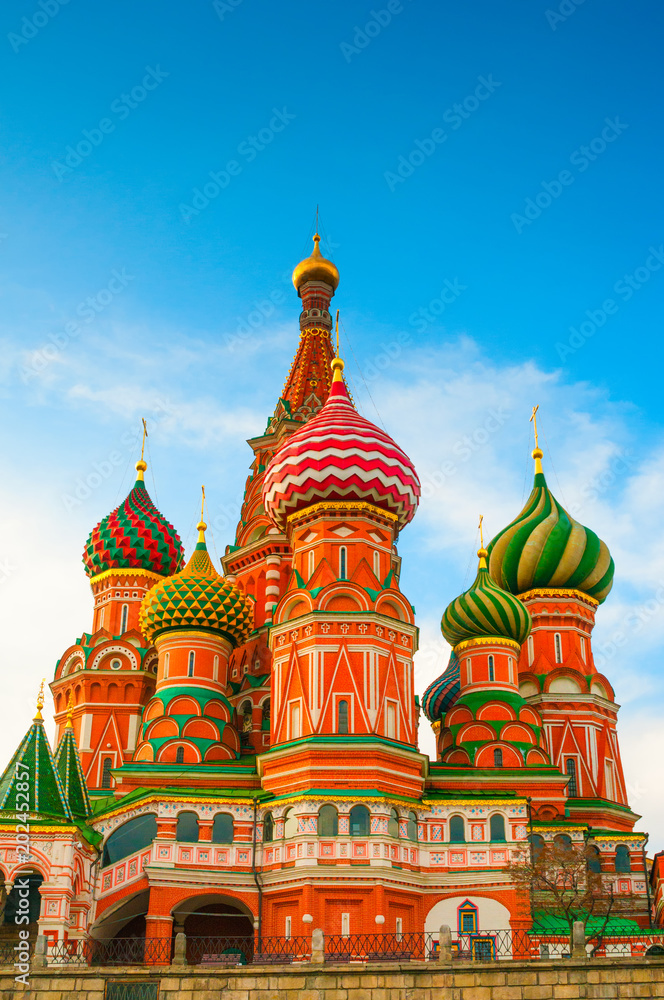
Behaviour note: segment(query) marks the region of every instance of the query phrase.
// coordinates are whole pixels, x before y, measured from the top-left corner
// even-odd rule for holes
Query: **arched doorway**
[[[29,931],[30,941],[37,936],[41,905],[40,887],[43,881],[43,877],[39,872],[31,871],[22,871],[14,874],[14,883],[8,894],[3,883],[0,902],[2,905],[2,930],[0,934],[0,939],[15,938],[18,926]],[[22,918],[20,925],[16,921],[19,917],[24,918],[26,911],[29,917],[29,921],[26,925]]]
[[[215,894],[207,894],[188,898],[173,908],[173,935],[183,930],[187,939],[187,960],[189,964],[213,964],[225,961],[221,956],[235,954],[242,964],[249,961],[253,953],[254,937],[254,918],[247,905],[234,898]]]

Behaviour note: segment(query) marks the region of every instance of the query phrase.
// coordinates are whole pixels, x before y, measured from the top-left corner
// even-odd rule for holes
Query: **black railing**
[[[252,936],[235,937],[229,936],[209,936],[193,937],[188,936],[186,940],[186,954],[188,964],[197,965],[288,964],[299,961],[308,961],[311,956],[311,939],[305,936],[293,937],[263,937],[259,939]]]
[[[452,959],[463,961],[540,960],[569,958],[572,950],[570,935],[563,933],[546,933],[530,930],[488,930],[475,932],[453,934],[452,947]],[[623,936],[611,934],[593,936],[588,932],[586,946],[588,954],[598,958],[607,957],[646,957],[664,953],[664,933],[645,932]]]
[[[325,960],[338,962],[359,961],[392,961],[429,960],[435,957],[436,947],[433,934],[425,932],[404,932],[400,933],[366,934],[362,935],[325,935]]]
[[[171,963],[174,946],[172,938],[150,938],[128,937],[105,940],[84,939],[61,941],[49,943],[46,955],[48,965],[65,965],[82,964],[90,966],[159,965],[167,965]]]

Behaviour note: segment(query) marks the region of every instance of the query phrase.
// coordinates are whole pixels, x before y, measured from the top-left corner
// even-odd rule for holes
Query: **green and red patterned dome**
[[[199,540],[191,557],[182,571],[159,582],[143,599],[140,612],[140,627],[150,643],[166,631],[183,629],[222,632],[235,646],[244,641],[253,629],[253,608],[250,601],[235,584],[220,576],[209,557],[204,536],[206,525],[202,522],[198,525]]]
[[[184,552],[181,540],[175,529],[155,507],[145,487],[142,475],[147,465],[142,460],[136,464],[138,476],[134,486],[122,504],[100,521],[90,534],[84,551],[83,558],[86,574],[92,579],[105,572],[117,570],[141,570],[161,576],[169,576],[178,571],[183,563]]]
[[[488,546],[490,575],[498,585],[514,594],[521,594],[535,588],[572,589],[586,594],[600,603],[605,600],[613,584],[614,563],[607,546],[594,532],[575,521],[559,503],[548,488],[541,466],[542,453],[537,447],[533,453],[536,463],[536,471],[533,489],[522,511],[507,527],[497,534]]]
[[[507,639],[519,644],[524,642],[532,626],[529,612],[519,599],[499,587],[489,576],[486,560],[487,551],[482,548],[477,552],[480,560],[477,576],[471,587],[448,605],[441,622],[441,629],[445,638],[453,648],[466,641],[480,638],[493,639]]]

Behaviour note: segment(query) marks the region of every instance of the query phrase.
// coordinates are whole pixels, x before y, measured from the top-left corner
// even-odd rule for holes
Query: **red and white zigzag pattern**
[[[320,413],[288,439],[269,464],[265,474],[263,496],[266,512],[282,530],[290,514],[321,501],[346,500],[367,502],[396,514],[401,528],[414,517],[420,494],[420,482],[410,459],[385,432],[357,413],[342,382],[334,382],[328,399]]]

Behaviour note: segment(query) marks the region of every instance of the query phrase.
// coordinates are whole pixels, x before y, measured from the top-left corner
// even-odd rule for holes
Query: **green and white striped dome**
[[[535,588],[572,589],[583,592],[601,603],[605,600],[613,584],[614,562],[606,545],[594,532],[575,521],[559,503],[548,488],[539,459],[541,452],[535,452],[536,471],[533,489],[524,508],[516,518],[491,541],[488,547],[490,576],[498,585],[514,594],[521,594]]]
[[[519,644],[525,642],[531,627],[530,614],[520,600],[498,586],[490,577],[486,561],[487,550],[479,549],[480,563],[476,579],[470,588],[449,604],[442,618],[441,629],[445,638],[453,648],[465,641],[480,638],[508,639]]]

